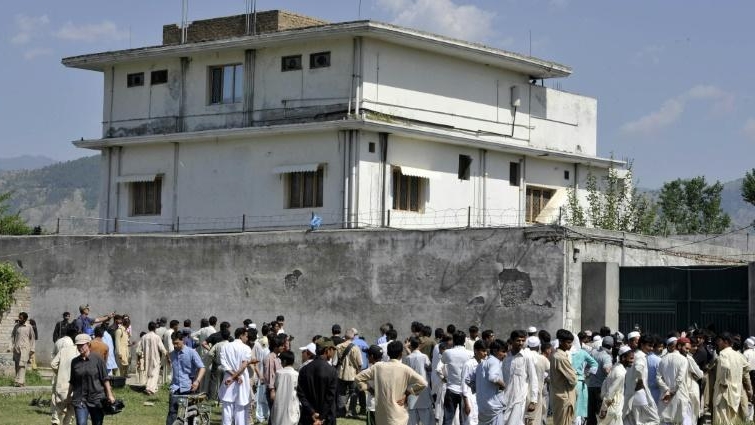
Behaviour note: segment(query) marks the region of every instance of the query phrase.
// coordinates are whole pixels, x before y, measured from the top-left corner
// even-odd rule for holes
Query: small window
[[[139,73],[135,73],[127,74],[127,87],[131,87],[142,86],[144,85],[144,74],[145,73],[141,72]]]
[[[314,53],[310,55],[310,69],[314,69],[318,68],[329,67],[330,65],[330,52],[320,52],[318,53]]]
[[[519,180],[520,182],[519,173],[519,163],[515,162],[510,162],[510,172],[509,181],[511,186],[519,186]]]
[[[427,185],[428,179],[415,176],[407,176],[402,174],[400,168],[395,168],[392,173],[393,181],[393,209],[407,211],[422,212],[424,205],[424,192]]]
[[[153,181],[131,183],[131,216],[146,215],[161,215],[161,196],[162,178],[158,177]]]
[[[526,194],[526,222],[530,223],[535,222],[536,218],[541,214],[552,197],[555,191],[549,189],[534,187],[527,187]]]
[[[288,193],[288,208],[300,208],[323,207],[323,201],[324,173],[322,167],[319,167],[317,171],[288,173],[286,177]]]
[[[243,95],[243,65],[239,64],[210,67],[209,71],[210,77],[210,104],[233,103],[241,102]]]
[[[369,153],[375,153],[375,150],[376,146],[375,142],[369,142],[368,147]]]
[[[565,180],[569,180],[570,178],[570,174],[569,170],[564,170],[564,178]]]
[[[459,155],[458,172],[458,178],[461,180],[470,180],[470,171],[472,160],[471,156],[465,155]]]
[[[301,70],[302,68],[302,55],[293,55],[291,56],[286,56],[282,57],[281,69],[284,73],[286,71]]]
[[[168,71],[166,70],[159,70],[155,71],[151,71],[151,85],[162,84],[163,84],[167,83],[168,77]]]

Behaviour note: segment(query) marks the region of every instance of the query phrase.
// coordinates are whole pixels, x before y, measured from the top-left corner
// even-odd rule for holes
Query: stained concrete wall
[[[46,362],[52,349],[51,333],[63,310],[75,311],[78,305],[90,303],[94,315],[114,311],[130,313],[135,334],[146,328],[148,320],[161,316],[182,320],[189,317],[197,326],[200,318],[215,315],[236,325],[250,317],[259,324],[284,313],[288,332],[296,336],[294,347],[316,334],[327,334],[333,323],[356,328],[371,342],[378,336],[379,325],[387,320],[397,325],[400,336],[407,336],[410,321],[418,320],[436,327],[453,323],[465,329],[470,323],[495,330],[499,335],[530,325],[555,330],[563,323],[563,242],[527,239],[523,229],[476,229],[459,231],[336,231],[260,233],[229,235],[177,236],[128,235],[75,237],[56,236],[0,238],[0,257],[14,262],[20,260],[31,283],[30,315],[38,320],[40,332],[39,360]],[[9,335],[0,335],[1,345]]]

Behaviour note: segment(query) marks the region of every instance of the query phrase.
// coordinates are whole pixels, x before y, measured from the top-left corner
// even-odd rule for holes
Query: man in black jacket
[[[337,371],[330,363],[336,352],[335,344],[328,338],[322,338],[316,341],[317,351],[317,357],[299,371],[297,393],[301,406],[300,425],[336,425],[336,399]]]

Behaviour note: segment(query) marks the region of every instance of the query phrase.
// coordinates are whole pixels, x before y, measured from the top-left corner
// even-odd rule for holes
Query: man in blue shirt
[[[84,333],[93,338],[94,332],[93,325],[103,322],[110,319],[114,317],[114,313],[93,319],[89,317],[90,308],[88,304],[79,306],[80,316],[74,321],[74,325],[77,329],[79,335],[80,334]]]
[[[170,354],[170,360],[173,374],[170,387],[170,394],[169,411],[166,420],[166,425],[172,425],[176,418],[178,410],[179,395],[187,395],[196,392],[205,373],[205,368],[201,359],[195,350],[184,345],[183,336],[182,332],[174,332],[171,337],[174,350]]]

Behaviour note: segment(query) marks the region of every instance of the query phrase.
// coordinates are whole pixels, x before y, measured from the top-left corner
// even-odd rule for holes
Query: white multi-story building
[[[556,222],[570,186],[580,192],[588,171],[602,175],[616,161],[596,156],[596,99],[543,87],[542,80],[569,76],[572,69],[557,63],[370,20],[331,24],[279,10],[195,22],[184,28],[166,24],[163,45],[65,58],[63,65],[104,73],[103,138],[73,142],[76,146],[102,151],[102,188],[100,200],[103,232],[214,230],[308,225],[312,213],[322,218],[322,224],[343,227],[448,227],[518,225]]]

